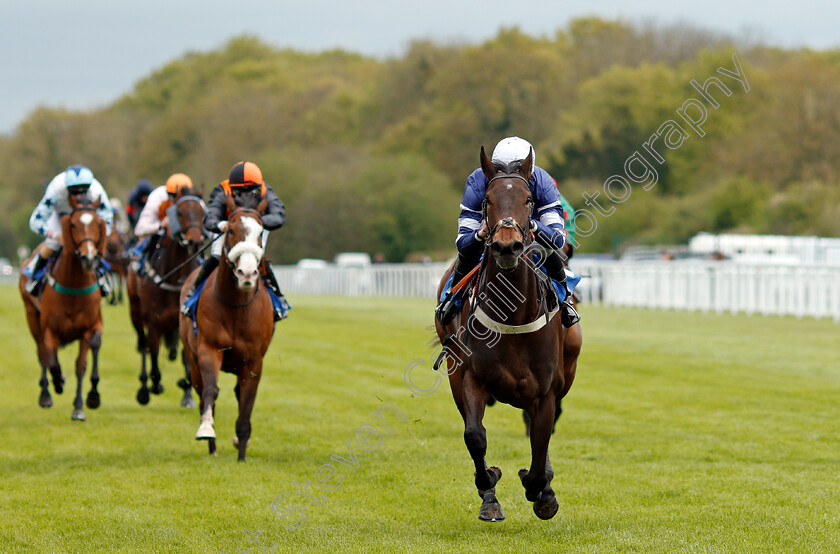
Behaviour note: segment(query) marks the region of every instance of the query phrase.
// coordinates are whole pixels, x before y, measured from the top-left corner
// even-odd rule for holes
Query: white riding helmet
[[[81,165],[72,165],[65,170],[65,185],[67,188],[86,185],[89,186],[93,183],[94,175],[90,169]]]
[[[535,153],[531,144],[527,141],[521,138],[515,136],[505,138],[498,142],[491,156],[491,160],[494,164],[497,163],[504,165],[510,164],[511,162],[524,160],[530,152],[532,156],[532,162],[535,166]]]

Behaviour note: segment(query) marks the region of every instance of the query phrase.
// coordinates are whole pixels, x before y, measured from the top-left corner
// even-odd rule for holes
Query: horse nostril
[[[498,255],[500,254],[502,250],[502,246],[497,242],[493,242],[490,246],[490,250],[493,255]]]
[[[521,241],[515,241],[512,245],[511,247],[514,255],[518,257],[519,256],[524,252],[524,243]]]

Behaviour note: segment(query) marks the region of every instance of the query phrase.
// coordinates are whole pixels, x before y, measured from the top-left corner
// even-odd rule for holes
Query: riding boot
[[[29,280],[25,286],[26,291],[31,294],[36,295],[41,280],[33,277],[47,265],[48,259],[41,256],[40,253],[36,253],[34,257],[26,267],[24,270],[24,274],[29,277]]]
[[[475,264],[471,265],[460,256],[455,264],[452,274],[450,290],[444,299],[436,309],[436,315],[441,324],[445,325],[456,316],[462,305],[460,291],[453,292],[452,289],[462,280]]]
[[[279,305],[274,305],[274,320],[277,321],[288,317],[288,312],[291,306],[281,292],[274,273],[271,267],[267,262],[263,261],[260,267],[263,279],[267,287],[277,298]]]
[[[549,277],[561,284],[566,293],[565,298],[560,306],[561,314],[561,322],[564,327],[568,328],[580,321],[580,317],[573,305],[572,294],[567,285],[565,269],[561,256],[557,251],[552,251],[544,262],[544,266]]]

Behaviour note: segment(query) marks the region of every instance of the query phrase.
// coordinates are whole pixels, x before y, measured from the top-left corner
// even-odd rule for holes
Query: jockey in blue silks
[[[536,207],[530,226],[538,243],[548,250],[543,265],[548,276],[566,287],[566,276],[561,253],[566,239],[562,198],[552,177],[543,169],[535,165],[528,184]],[[483,219],[482,205],[486,192],[488,181],[481,168],[477,168],[467,179],[460,212],[458,236],[456,242],[458,257],[454,267],[451,283],[456,284],[479,263],[488,233],[488,224]],[[527,141],[518,137],[509,137],[499,141],[494,150],[490,160],[499,167],[523,162],[530,152],[535,160],[535,153],[531,144]],[[561,322],[566,328],[574,325],[580,318],[573,306],[567,287],[567,294],[561,308]],[[455,316],[458,310],[454,302],[443,302],[439,308],[438,318],[445,324]]]

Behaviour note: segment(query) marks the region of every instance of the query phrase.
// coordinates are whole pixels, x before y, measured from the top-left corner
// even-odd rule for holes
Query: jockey
[[[132,229],[136,226],[141,212],[147,201],[149,196],[152,191],[152,185],[147,179],[141,179],[135,186],[129,194],[125,212],[128,216],[130,225]]]
[[[172,175],[167,179],[166,184],[158,187],[151,192],[138,218],[134,233],[139,242],[132,252],[133,257],[138,260],[154,249],[160,238],[165,232],[169,222],[166,213],[167,208],[173,205],[178,192],[184,188],[192,188],[192,182],[189,176],[182,173],[177,173]]]
[[[83,200],[92,204],[99,200],[100,204],[95,213],[106,222],[106,232],[110,233],[113,220],[113,211],[108,197],[99,181],[95,179],[91,169],[81,165],[73,165],[54,177],[47,187],[43,197],[31,215],[29,223],[32,231],[46,237],[23,272],[30,279],[26,286],[27,292],[34,294],[39,287],[40,278],[32,278],[45,267],[49,258],[61,248],[61,217],[70,213],[69,197],[72,196],[78,200]],[[108,293],[106,281],[100,280],[103,290],[103,295]],[[101,278],[105,268],[101,267],[96,270]]]
[[[538,243],[547,249],[547,256],[543,264],[549,277],[566,287],[566,277],[561,252],[565,243],[566,235],[560,194],[552,177],[543,169],[535,165],[528,184],[534,200],[534,213],[537,219],[531,221],[530,226]],[[480,167],[468,177],[461,205],[458,236],[456,242],[458,257],[454,267],[451,281],[453,285],[459,282],[478,264],[488,237],[488,223],[482,219],[482,206],[488,181]],[[491,157],[492,162],[498,166],[523,161],[530,154],[535,160],[535,153],[531,144],[527,141],[518,137],[509,137],[500,141],[496,146]],[[566,328],[574,325],[580,318],[571,303],[571,296],[567,290],[566,298],[561,307],[561,322]],[[457,314],[456,302],[444,301],[437,310],[439,319],[444,325]]]
[[[256,207],[263,199],[268,198],[267,206],[261,218],[263,227],[262,244],[264,248],[269,231],[282,227],[285,221],[285,207],[271,187],[264,182],[261,171],[257,165],[251,162],[239,162],[232,169],[227,180],[218,185],[211,191],[204,221],[205,230],[209,232],[223,234],[227,227],[227,220],[229,216],[226,199],[230,196],[237,207]],[[263,279],[272,297],[275,313],[275,321],[287,317],[290,306],[281,292],[269,263],[262,263],[260,269],[265,271]],[[219,264],[223,243],[221,236],[212,243],[211,254],[200,268],[192,287],[185,298],[189,299]],[[189,310],[186,305],[187,299],[181,311],[189,316]]]

